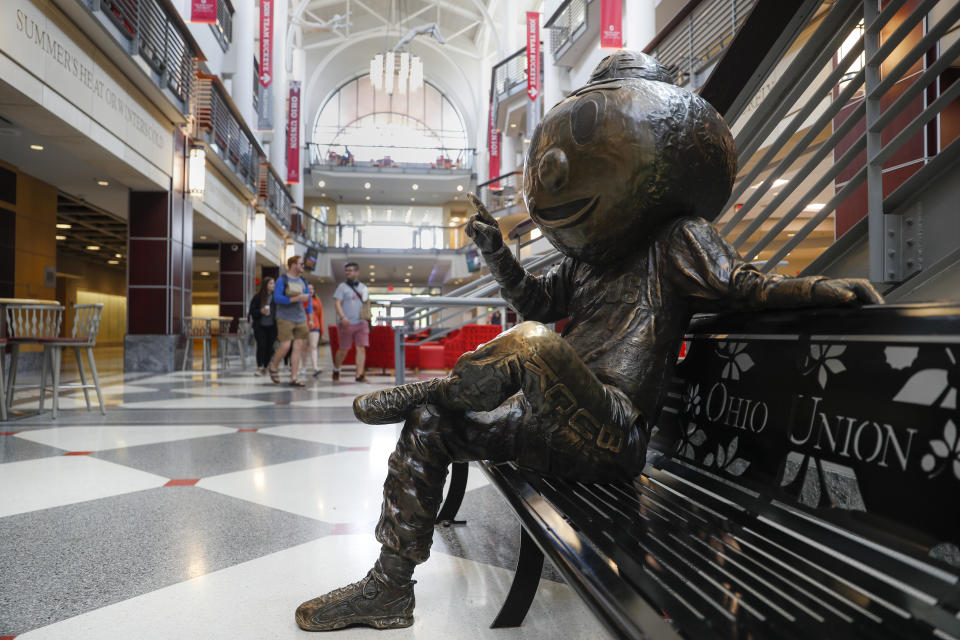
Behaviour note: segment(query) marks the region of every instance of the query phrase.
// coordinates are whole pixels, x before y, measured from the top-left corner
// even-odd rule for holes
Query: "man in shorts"
[[[332,379],[337,382],[340,377],[340,367],[353,344],[356,348],[356,382],[365,382],[365,351],[369,344],[369,325],[362,313],[364,304],[369,298],[368,288],[358,280],[359,266],[356,262],[349,262],[344,265],[346,282],[340,283],[334,294],[335,305],[339,326],[339,347],[335,355]]]
[[[297,378],[304,345],[308,339],[309,331],[307,321],[307,314],[312,313],[308,283],[301,276],[304,265],[302,256],[293,256],[287,260],[287,271],[277,279],[274,294],[276,305],[277,338],[280,343],[270,364],[269,371],[271,379],[274,383],[279,383],[278,366],[292,346],[293,350],[290,358],[291,386],[302,387],[307,386]],[[308,303],[306,309],[303,305],[304,300]]]

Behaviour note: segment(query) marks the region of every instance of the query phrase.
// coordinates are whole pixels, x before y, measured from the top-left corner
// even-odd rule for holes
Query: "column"
[[[131,192],[128,249],[127,334],[125,338],[124,371],[170,372],[176,369],[182,355],[183,341],[181,334],[183,318],[189,315],[192,302],[192,266],[193,218],[192,205],[186,192],[185,177],[187,173],[188,140],[179,130],[175,128],[173,174],[170,190],[165,192]]]
[[[245,287],[246,243],[221,243],[219,253],[219,315],[243,319],[246,314],[245,302],[247,295]],[[235,330],[237,325],[232,323],[231,328]]]

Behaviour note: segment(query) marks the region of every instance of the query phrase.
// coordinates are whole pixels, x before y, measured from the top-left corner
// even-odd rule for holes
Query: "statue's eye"
[[[578,144],[585,144],[590,141],[596,129],[601,117],[605,103],[605,96],[601,93],[595,92],[589,94],[581,99],[574,108],[571,114],[571,128],[574,141]]]

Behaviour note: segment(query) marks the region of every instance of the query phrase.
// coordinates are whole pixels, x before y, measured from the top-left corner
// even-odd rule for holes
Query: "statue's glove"
[[[475,212],[469,219],[465,228],[466,235],[471,238],[484,254],[494,253],[503,246],[502,234],[496,220],[474,194],[468,194],[469,199],[474,208]]]
[[[883,304],[883,298],[866,279],[845,279],[826,279],[818,281],[813,285],[812,292],[813,302],[824,305],[837,304]]]

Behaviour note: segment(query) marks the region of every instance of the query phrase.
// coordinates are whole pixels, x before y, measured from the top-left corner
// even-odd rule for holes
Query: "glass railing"
[[[114,25],[119,36],[128,42],[128,51],[139,54],[147,64],[160,78],[153,78],[161,88],[169,89],[178,101],[180,111],[185,114],[189,111],[191,84],[194,59],[199,53],[196,49],[183,21],[171,5],[153,0],[80,0],[94,15],[102,14]]]
[[[522,172],[516,171],[499,176],[477,186],[477,196],[491,212],[507,209],[516,205],[522,205],[522,196],[521,192],[522,182]]]
[[[526,46],[515,53],[498,63],[492,70],[493,93],[495,98],[499,100],[517,86],[527,84],[527,65]]]
[[[550,48],[555,60],[563,54],[587,29],[587,0],[566,0],[557,9],[544,25],[550,32]]]
[[[462,224],[454,226],[420,226],[399,224],[377,223],[356,224],[352,223],[331,224],[320,221],[301,209],[294,206],[289,229],[298,239],[306,244],[320,248],[341,249],[364,249],[384,251],[423,251],[456,250],[464,248],[471,242],[464,233]]]
[[[381,145],[350,145],[323,143],[307,143],[312,167],[323,170],[371,171],[388,171],[395,170],[399,172],[416,171],[473,171],[475,148],[385,146]]]

